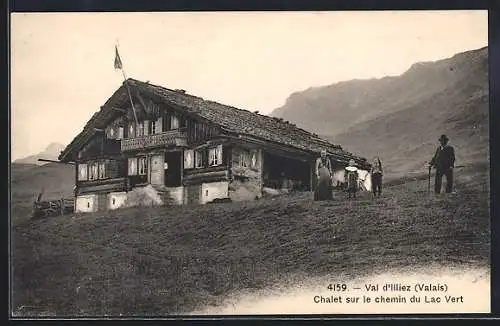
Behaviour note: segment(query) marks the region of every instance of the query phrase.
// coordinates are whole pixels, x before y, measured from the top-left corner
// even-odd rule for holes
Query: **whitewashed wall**
[[[81,195],[76,198],[75,205],[75,212],[78,213],[83,213],[96,212],[98,209],[98,196],[95,194],[90,194],[88,195]]]
[[[127,193],[125,192],[114,192],[108,194],[108,198],[107,203],[109,209],[116,209],[124,205],[125,202],[127,198]]]
[[[204,204],[218,198],[222,199],[223,198],[228,198],[228,188],[229,184],[227,181],[225,181],[220,182],[202,183],[201,203]]]

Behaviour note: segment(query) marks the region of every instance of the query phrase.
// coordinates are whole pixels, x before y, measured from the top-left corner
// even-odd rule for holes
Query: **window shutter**
[[[128,175],[137,175],[137,158],[129,158],[128,161]]]
[[[128,130],[128,138],[135,138],[136,136],[135,131],[136,127],[135,129],[135,124],[134,122],[130,122]]]
[[[93,162],[89,164],[89,180],[94,180],[98,178],[98,167],[97,162]]]
[[[108,139],[115,139],[116,137],[116,133],[114,129],[114,126],[110,126],[106,128],[106,134]]]
[[[144,126],[143,122],[139,122],[136,127],[136,137],[140,137],[144,135]]]
[[[171,129],[178,129],[179,127],[179,121],[178,116],[174,114],[174,115],[171,116]]]
[[[162,124],[162,119],[163,121],[162,117],[161,117],[157,119],[156,124],[156,133],[161,133],[163,131]]]
[[[119,139],[119,140],[124,138],[124,129],[123,127],[119,127],[118,130],[118,135],[117,139]]]
[[[193,168],[193,150],[185,150],[184,153],[184,169],[189,169]]]
[[[150,135],[149,134],[149,122],[148,120],[144,120],[143,122],[144,136]]]
[[[218,145],[217,148],[217,154],[216,152],[217,158],[217,165],[221,165],[222,163],[222,155],[223,147],[222,145]]]
[[[98,174],[99,179],[104,179],[106,176],[106,161],[100,161],[98,164],[98,170],[99,176]]]
[[[78,176],[78,180],[81,181],[87,180],[88,176],[88,168],[87,164],[79,164],[78,167],[79,171]]]

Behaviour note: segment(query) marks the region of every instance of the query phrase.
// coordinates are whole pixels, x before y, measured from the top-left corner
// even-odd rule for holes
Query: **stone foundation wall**
[[[262,192],[263,182],[262,178],[263,162],[263,158],[262,151],[257,149],[247,149],[234,147],[232,151],[232,158],[231,173],[232,179],[229,185],[229,197],[233,201],[240,201],[253,200],[262,196]]]

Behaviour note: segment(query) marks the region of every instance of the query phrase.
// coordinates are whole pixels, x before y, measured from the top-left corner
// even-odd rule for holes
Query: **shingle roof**
[[[142,96],[149,97],[180,107],[188,113],[198,116],[222,127],[224,130],[286,145],[309,152],[319,153],[324,148],[331,154],[336,154],[347,160],[351,158],[361,161],[362,159],[342,150],[341,146],[332,144],[314,134],[297,127],[293,124],[278,118],[268,116],[203,99],[180,90],[174,90],[128,78],[127,82],[132,88],[136,88]],[[105,112],[108,107],[116,106],[127,100],[126,88],[122,85],[108,100],[100,111],[96,113],[86,125],[84,129],[63,152],[60,157],[65,156],[76,143],[81,143],[76,139],[86,137],[86,129],[90,131],[96,126],[101,127],[107,123],[106,119],[111,118],[110,114]]]

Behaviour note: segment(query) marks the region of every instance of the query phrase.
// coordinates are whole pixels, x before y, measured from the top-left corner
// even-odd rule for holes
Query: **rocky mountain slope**
[[[291,95],[284,107],[275,110],[272,115],[282,117],[315,132],[353,152],[370,158],[374,155],[380,155],[387,164],[389,171],[395,173],[421,169],[433,152],[440,134],[447,134],[457,149],[457,161],[466,164],[478,161],[487,161],[489,152],[488,47],[457,54],[450,58],[434,62],[416,63],[406,72],[400,76],[368,80],[354,80],[323,87],[311,89]]]

